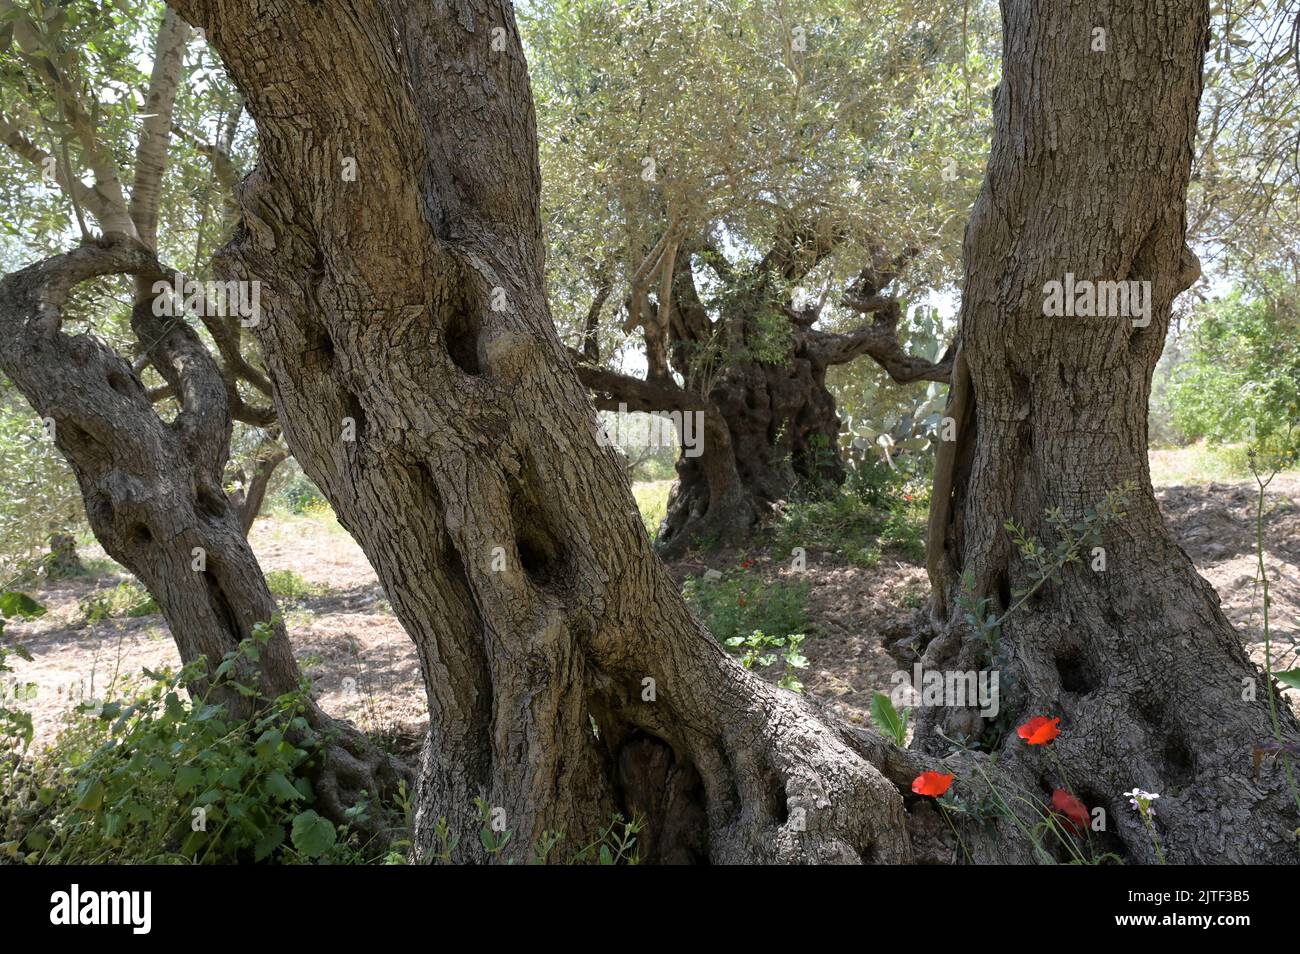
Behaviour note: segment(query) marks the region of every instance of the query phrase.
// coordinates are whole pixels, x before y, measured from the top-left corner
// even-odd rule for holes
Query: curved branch
[[[582,384],[592,391],[594,404],[601,410],[622,410],[648,412],[708,410],[707,402],[698,395],[683,389],[668,381],[650,381],[626,375],[585,363],[580,353],[572,349],[567,349],[576,374]]]
[[[47,40],[20,17],[14,24],[14,36],[17,46],[17,57],[28,69],[30,75],[38,79],[49,91],[60,110],[60,117],[71,129],[81,146],[83,160],[87,163],[95,178],[94,191],[98,199],[94,206],[104,215],[95,214],[105,234],[115,232],[132,237],[138,237],[135,224],[129,212],[118,166],[110,150],[98,136],[100,103],[93,95],[89,95],[89,112],[81,98],[83,93],[56,64],[54,51],[46,49]],[[0,0],[0,14],[7,14],[15,8],[11,0]],[[75,189],[66,193],[76,202],[81,202]],[[76,177],[66,168],[63,174],[70,180]]]
[[[274,407],[270,405],[258,405],[250,404],[245,401],[231,382],[227,381],[227,395],[230,406],[230,415],[232,419],[256,427],[269,427],[277,423],[278,415]]]
[[[251,364],[244,356],[241,349],[241,330],[238,318],[230,315],[222,316],[212,314],[213,309],[204,307],[199,318],[213,339],[224,364],[223,375],[232,386],[236,379],[242,378],[264,395],[270,397],[272,393],[271,384],[265,374]]]
[[[60,332],[63,306],[73,287],[89,279],[108,274],[129,274],[146,283],[164,279],[166,270],[151,251],[135,239],[117,234],[91,241],[4,277],[0,299],[0,357],[9,375],[43,416],[61,402],[57,395],[65,392],[78,409],[77,425],[94,436],[97,429],[114,435],[114,440],[135,445],[109,413],[110,402],[88,402],[76,396],[75,389],[92,395],[114,381],[113,389],[152,404],[130,364],[104,344],[96,345],[93,354]],[[150,359],[182,406],[173,426],[196,454],[218,437],[217,446],[224,447],[230,425],[225,386],[214,361],[195,331],[186,322],[154,316],[150,302],[142,299],[132,308],[131,325]],[[218,475],[222,461],[208,462]]]
[[[172,133],[190,143],[196,151],[208,159],[212,166],[212,172],[217,182],[229,193],[228,202],[237,208],[234,198],[234,193],[242,178],[241,172],[228,151],[218,145],[209,143],[196,134],[173,122],[171,127]]]
[[[0,115],[0,138],[14,153],[42,170],[53,169],[54,180],[64,194],[79,206],[89,211],[102,224],[120,221],[124,215],[123,210],[116,209],[100,191],[90,188],[74,177],[70,177],[63,164],[33,142],[19,129]],[[105,231],[112,231],[105,225]]]
[[[239,484],[238,489],[228,495],[239,519],[243,531],[246,537],[261,511],[275,470],[289,457],[288,451],[280,439],[278,429],[271,430],[255,451],[251,476],[240,467],[234,474]]]
[[[585,360],[593,363],[599,360],[599,340],[598,331],[600,315],[612,291],[613,283],[607,267],[602,266],[597,277],[598,285],[596,294],[589,308],[584,325],[582,344],[582,355]]]
[[[880,365],[896,383],[907,383],[920,380],[948,383],[951,379],[953,360],[951,348],[938,363],[907,353],[898,341],[897,328],[900,306],[898,300],[886,295],[873,294],[867,297],[845,295],[841,301],[844,306],[873,316],[872,324],[855,331],[846,333],[829,333],[809,329],[806,333],[807,351],[825,365],[848,363],[863,355],[868,355]]]
[[[820,227],[817,222],[799,224],[791,220],[786,229],[782,232],[756,268],[757,273],[774,272],[790,283],[800,281],[823,260],[840,246],[847,237],[840,228],[827,229]]]
[[[707,377],[707,373],[701,374],[698,358],[713,339],[716,332],[714,324],[698,292],[695,282],[694,268],[689,250],[684,250],[677,260],[672,294],[674,301],[670,324],[670,340],[672,364],[691,388],[702,392],[707,389],[698,386],[701,377]]]

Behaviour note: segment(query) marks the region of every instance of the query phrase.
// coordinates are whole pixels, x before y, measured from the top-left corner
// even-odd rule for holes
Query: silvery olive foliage
[[[608,283],[611,302],[621,302],[638,265],[665,232],[704,239],[738,271],[757,260],[791,224],[811,222],[818,233],[836,236],[837,251],[790,291],[796,304],[811,304],[844,285],[866,260],[915,250],[906,279],[914,289],[951,283],[960,254],[960,236],[979,180],[988,140],[988,94],[995,79],[997,31],[995,5],[903,1],[868,5],[838,0],[708,0],[647,4],[598,0],[555,0],[519,10],[537,99],[552,310],[567,339],[574,340],[594,295]],[[601,353],[613,355],[626,340],[617,320],[601,327]],[[854,319],[830,300],[823,320],[830,329]],[[701,290],[717,308],[727,290],[717,284]]]
[[[3,0],[0,9],[0,267],[8,272],[75,245],[83,236],[110,232],[136,197],[138,148],[150,107],[147,102],[165,5],[151,0],[116,0],[112,3]],[[255,158],[254,131],[238,93],[206,41],[185,27],[170,135],[159,181],[157,247],[159,260],[202,281],[213,251],[228,238],[234,223],[233,189]],[[51,531],[83,528],[81,501],[70,472],[24,400],[0,378],[0,411],[6,424],[0,433],[0,458],[14,478],[12,492],[0,499],[0,565],[31,562]],[[141,356],[142,346],[130,329],[131,284],[120,276],[94,280],[75,290],[63,312],[68,328],[100,337],[133,362],[146,388],[162,390],[163,380]],[[263,428],[239,423],[233,443],[236,468],[248,469],[269,437]],[[260,363],[250,334],[235,343],[254,367]],[[156,406],[166,418],[176,413],[175,400],[161,393]],[[216,346],[198,319],[188,319],[216,352]]]

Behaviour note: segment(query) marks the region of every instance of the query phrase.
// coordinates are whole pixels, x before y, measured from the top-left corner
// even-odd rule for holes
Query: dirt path
[[[313,593],[278,598],[299,663],[323,709],[353,720],[366,731],[417,735],[426,717],[417,657],[359,546],[330,518],[279,517],[260,520],[254,527],[252,543],[264,570],[274,582],[276,572],[291,572],[311,586]],[[7,623],[7,630],[29,647],[34,662],[16,661],[12,680],[36,684],[36,698],[25,705],[33,714],[38,743],[53,740],[65,712],[76,702],[108,696],[115,679],[130,679],[144,668],[179,667],[179,658],[167,627],[158,614],[87,622],[85,604],[132,577],[114,565],[113,571],[60,582],[32,594],[49,610],[45,616],[25,623]],[[82,556],[102,564],[102,553],[91,548]]]
[[[1219,595],[1223,612],[1239,631],[1257,665],[1264,662],[1262,592],[1255,582],[1257,574],[1256,537],[1257,500],[1255,484],[1212,484],[1159,487],[1157,497],[1172,529],[1202,576],[1214,586]],[[1263,551],[1269,585],[1271,642],[1274,670],[1288,670],[1300,666],[1300,477],[1280,474],[1269,487],[1262,522]],[[1287,690],[1293,705],[1300,705],[1300,692]]]
[[[312,586],[309,593],[280,599],[298,659],[323,707],[369,730],[418,737],[426,717],[416,656],[359,547],[331,519],[267,518],[256,525],[251,541],[266,572],[292,572]],[[834,554],[809,553],[809,614],[813,622],[804,648],[811,667],[800,675],[809,693],[852,722],[868,721],[871,692],[892,688],[891,675],[900,667],[885,645],[908,638],[923,607],[927,586],[924,568],[887,557],[872,570],[849,565]],[[60,582],[34,594],[50,611],[38,620],[7,624],[9,633],[32,650],[34,662],[16,661],[13,681],[36,684],[36,697],[25,704],[33,714],[39,743],[53,740],[64,714],[77,700],[102,697],[116,679],[132,678],[143,667],[158,669],[179,662],[165,625],[158,615],[86,622],[86,601],[130,578],[117,568],[95,576]],[[1255,661],[1263,662],[1261,601],[1255,587],[1253,485],[1243,483],[1171,486],[1158,489],[1159,502],[1184,548],[1220,594],[1225,614],[1239,628]],[[1274,668],[1295,668],[1300,627],[1300,477],[1279,477],[1272,487],[1263,529],[1271,589]],[[735,556],[720,553],[706,562],[674,567],[676,578],[735,566]],[[790,570],[785,566],[760,559],[751,570],[773,580]]]

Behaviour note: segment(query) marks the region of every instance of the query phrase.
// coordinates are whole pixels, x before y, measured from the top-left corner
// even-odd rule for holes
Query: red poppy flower
[[[1090,822],[1090,815],[1086,806],[1077,798],[1065,790],[1059,788],[1054,790],[1052,797],[1052,803],[1053,809],[1065,817],[1067,821],[1076,832],[1081,834],[1088,829]]]
[[[1059,735],[1059,727],[1060,717],[1050,718],[1043,716],[1035,716],[1018,728],[1018,735],[1030,745],[1041,745],[1049,743]]]
[[[740,564],[741,568],[746,570],[750,568],[754,565],[754,560],[747,560]]]
[[[934,771],[925,771],[915,778],[912,784],[912,791],[919,795],[934,797],[942,796],[950,787],[954,779],[954,775],[941,773]]]

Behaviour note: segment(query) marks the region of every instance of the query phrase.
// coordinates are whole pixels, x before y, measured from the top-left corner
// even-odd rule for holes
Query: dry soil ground
[[[360,548],[332,519],[276,516],[260,520],[251,538],[265,571],[291,571],[310,585],[311,592],[280,600],[298,659],[324,709],[354,719],[364,730],[418,737],[425,713],[416,658]],[[17,661],[13,681],[36,684],[35,696],[26,705],[34,714],[38,742],[50,742],[73,701],[110,695],[114,684],[137,676],[143,666],[155,669],[179,663],[172,641],[159,615],[87,621],[86,603],[130,577],[102,558],[94,575],[55,583],[33,593],[49,610],[38,620],[8,623],[7,634],[27,645],[35,661]],[[927,585],[923,568],[887,557],[872,570],[850,565],[834,556],[811,554],[810,615],[814,623],[804,649],[811,666],[801,676],[808,692],[853,722],[867,719],[872,690],[891,688],[890,675],[899,668],[884,646],[911,633],[914,616],[921,612]],[[1170,484],[1157,489],[1169,523],[1204,577],[1216,587],[1225,610],[1258,662],[1263,659],[1261,602],[1255,582],[1253,483]],[[1273,601],[1274,666],[1295,668],[1300,627],[1300,475],[1282,475],[1270,487],[1263,532]],[[676,578],[734,565],[734,556],[723,554],[674,567]],[[773,578],[789,569],[760,559],[751,571]]]

